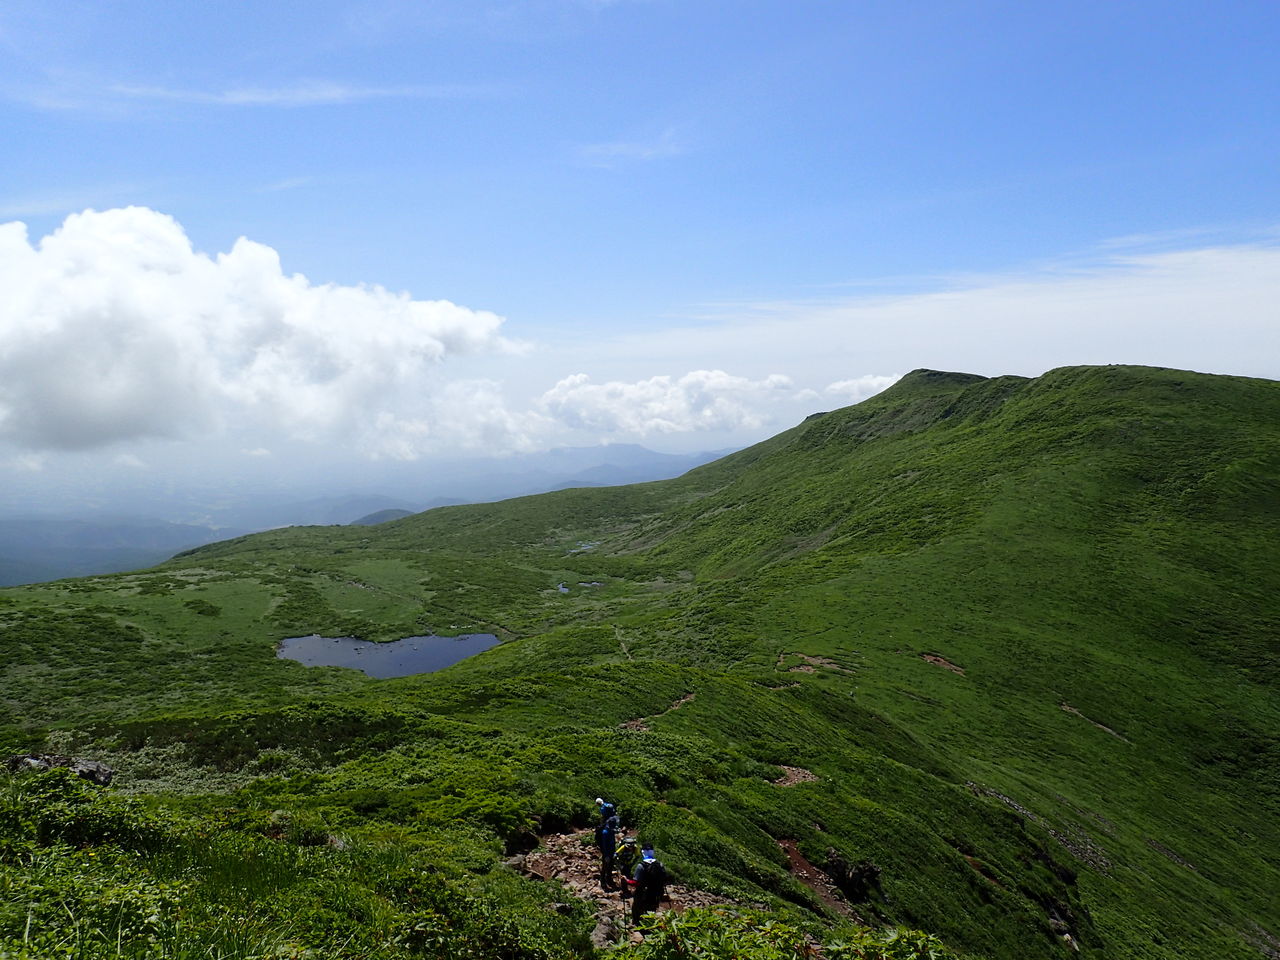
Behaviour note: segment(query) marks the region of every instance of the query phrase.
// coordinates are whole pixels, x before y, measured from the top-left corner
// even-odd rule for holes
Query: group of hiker
[[[667,874],[664,866],[658,858],[651,843],[639,843],[636,838],[627,836],[614,804],[598,797],[596,803],[599,813],[599,822],[595,831],[595,841],[601,856],[600,881],[604,890],[613,890],[615,869],[619,875],[622,900],[631,899],[631,921],[638,924],[643,915],[656,910],[666,893]]]

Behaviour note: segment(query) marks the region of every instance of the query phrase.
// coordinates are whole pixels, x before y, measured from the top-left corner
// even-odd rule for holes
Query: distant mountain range
[[[28,517],[0,518],[0,585],[13,585],[146,567],[162,561],[177,552],[236,535],[238,531],[216,531],[209,528],[142,518],[86,519],[32,516]]]
[[[621,444],[595,447],[565,448],[498,459],[474,459],[432,464],[405,464],[370,479],[367,491],[342,490],[303,498],[289,489],[182,489],[124,492],[105,509],[58,502],[0,517],[0,586],[131,570],[156,564],[181,551],[241,534],[287,526],[372,524],[442,506],[488,501],[566,488],[613,485],[670,478],[723,455],[725,451],[680,455],[659,453],[637,445]]]

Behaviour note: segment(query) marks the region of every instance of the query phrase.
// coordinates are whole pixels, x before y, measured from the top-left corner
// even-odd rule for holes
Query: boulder
[[[31,753],[11,756],[6,763],[9,770],[15,772],[23,770],[46,770],[56,767],[65,767],[78,776],[102,786],[110,785],[115,771],[109,766],[96,760],[57,755]]]

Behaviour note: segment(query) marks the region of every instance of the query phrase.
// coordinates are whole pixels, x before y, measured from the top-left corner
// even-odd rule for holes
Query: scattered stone
[[[1166,846],[1153,839],[1148,838],[1146,842],[1149,846],[1173,862],[1194,872],[1199,872],[1193,864],[1183,858]]]
[[[1280,939],[1254,921],[1250,921],[1248,930],[1241,931],[1241,935],[1244,940],[1259,951],[1268,960],[1280,960]]]
[[[1104,849],[1078,825],[1068,822],[1063,830],[1058,830],[1044,818],[1026,808],[1013,799],[990,788],[984,787],[972,781],[967,781],[966,785],[975,795],[992,797],[1008,806],[1024,818],[1040,826],[1064,848],[1079,860],[1106,876],[1112,864]]]
[[[772,781],[776,786],[788,787],[805,782],[814,782],[819,779],[816,775],[807,769],[791,766],[779,765],[784,772],[782,777]]]
[[[7,766],[10,771],[16,772],[22,770],[46,770],[56,767],[67,768],[77,776],[103,786],[109,786],[114,776],[113,768],[98,761],[61,755],[39,754],[12,755],[7,762]]]

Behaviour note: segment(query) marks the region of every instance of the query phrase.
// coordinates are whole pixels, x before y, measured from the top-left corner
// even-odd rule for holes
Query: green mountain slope
[[[0,591],[6,666],[0,682],[5,738],[16,750],[46,738],[118,765],[122,789],[165,799],[165,807],[270,836],[272,811],[293,811],[357,841],[444,863],[457,897],[491,896],[555,955],[576,955],[582,919],[543,930],[545,884],[517,878],[498,861],[548,833],[586,824],[594,795],[618,797],[627,821],[657,842],[681,883],[767,908],[801,927],[848,921],[793,871],[792,849],[838,880],[855,920],[920,927],[970,957],[1260,957],[1280,932],[1280,600],[1280,383],[1134,367],[1064,368],[1032,380],[917,371],[871,401],[816,417],[777,437],[671,480],[628,487],[575,489],[492,504],[442,508],[373,527],[293,528],[203,547],[147,572]],[[438,674],[382,681],[273,659],[280,637],[314,633],[382,638],[482,630],[498,633],[501,645]],[[404,896],[380,888],[368,894],[398,918]],[[847,865],[879,868],[876,884],[853,878]]]

